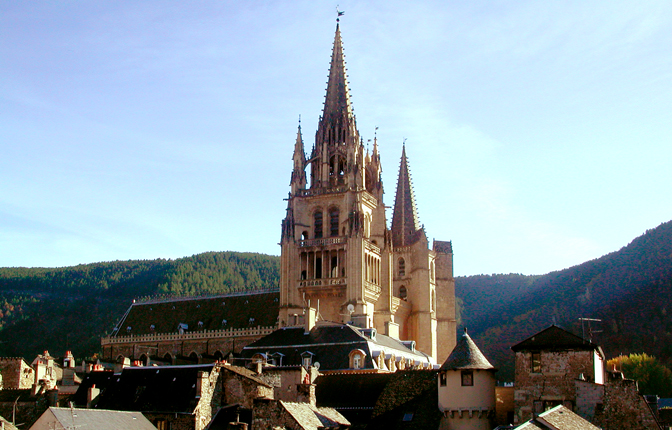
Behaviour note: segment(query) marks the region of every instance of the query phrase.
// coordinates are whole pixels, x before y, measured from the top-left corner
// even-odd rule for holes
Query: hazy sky
[[[311,148],[323,101],[335,27],[336,3],[320,1],[7,1],[0,1],[0,266],[65,266],[109,260],[177,258],[203,252],[231,250],[279,254],[280,223],[285,211],[299,114],[308,152]],[[672,218],[672,1],[390,1],[368,2],[339,0],[343,40],[357,125],[366,142],[378,130],[387,205],[393,205],[399,160],[404,138],[415,188],[420,218],[430,239],[453,240],[455,275],[502,273],[542,274],[574,265],[619,249],[640,234]]]

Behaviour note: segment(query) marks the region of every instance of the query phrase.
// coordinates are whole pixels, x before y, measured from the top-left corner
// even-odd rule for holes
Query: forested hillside
[[[602,323],[592,324],[592,330],[603,330],[594,334],[593,340],[602,346],[608,357],[623,353],[648,353],[656,356],[668,366],[672,364],[672,321],[668,314],[672,309],[668,304],[672,298],[672,221],[648,231],[620,250],[583,264],[542,276],[503,275],[481,276],[456,279],[456,294],[463,299],[462,321],[487,356],[500,368],[499,377],[505,380],[513,380],[513,356],[509,347],[553,323],[560,325],[578,334],[582,332],[580,317],[603,319]]]
[[[78,357],[89,355],[99,350],[101,336],[109,332],[135,297],[165,295],[169,296],[215,294],[251,289],[258,290],[277,288],[279,280],[279,257],[250,253],[211,252],[174,260],[119,261],[62,268],[0,268],[0,356],[22,356],[31,360],[45,348],[58,357],[68,348]]]

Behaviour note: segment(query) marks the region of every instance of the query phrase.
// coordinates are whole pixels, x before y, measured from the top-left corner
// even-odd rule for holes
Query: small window
[[[440,386],[446,386],[447,384],[447,376],[446,372],[442,372],[439,374]]]
[[[534,373],[541,373],[541,356],[540,352],[532,352],[531,357],[531,372]]]
[[[403,258],[399,258],[398,263],[398,276],[401,277],[405,277],[405,261]]]
[[[353,356],[353,368],[356,369],[360,369],[361,367],[361,356],[358,354],[357,354]]]
[[[402,300],[406,300],[407,298],[407,291],[406,287],[402,285],[399,290],[399,296]]]
[[[462,371],[461,376],[461,385],[464,386],[473,386],[473,371]]]
[[[166,420],[157,420],[155,424],[157,430],[170,430],[170,422],[169,422]]]
[[[412,421],[414,414],[413,412],[406,412],[403,417],[402,420],[404,422],[408,422]]]

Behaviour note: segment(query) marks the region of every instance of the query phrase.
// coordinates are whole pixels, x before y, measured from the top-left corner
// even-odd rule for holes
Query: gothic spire
[[[305,189],[306,183],[306,173],[305,175],[306,162],[301,129],[300,118],[297,133],[293,157],[293,170],[290,184],[292,189],[292,193],[294,193],[299,189]]]
[[[354,116],[350,98],[341,35],[338,22],[337,24],[333,47],[326,95],[322,118],[329,119],[334,116],[340,117],[345,112],[348,119]]]
[[[416,242],[418,238],[418,231],[422,231],[419,222],[414,192],[404,145],[402,151],[398,181],[391,229],[393,246],[397,247],[402,246],[410,245]]]

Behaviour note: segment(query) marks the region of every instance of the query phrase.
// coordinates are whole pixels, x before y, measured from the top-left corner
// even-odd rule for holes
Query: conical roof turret
[[[418,233],[421,229],[418,216],[414,192],[404,145],[401,158],[395,201],[391,230],[392,236],[393,246],[397,247],[410,245],[416,242],[418,238]]]
[[[495,370],[494,366],[490,363],[467,333],[466,328],[464,333],[449,356],[439,370],[463,370],[468,369],[491,370]]]

